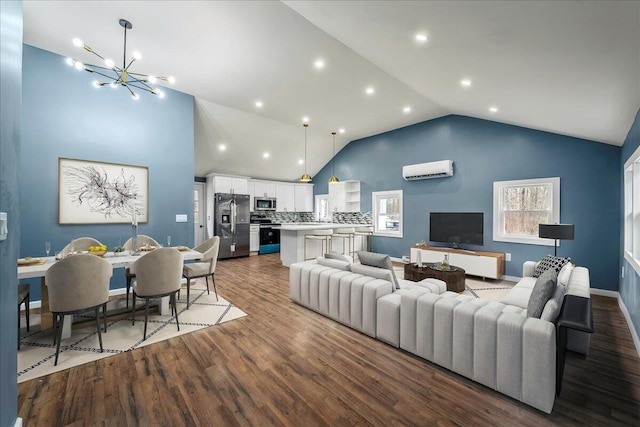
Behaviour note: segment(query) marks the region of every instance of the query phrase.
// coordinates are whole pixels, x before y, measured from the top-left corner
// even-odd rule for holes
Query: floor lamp
[[[539,237],[542,238],[554,239],[554,256],[557,256],[557,240],[574,240],[574,224],[539,224]]]

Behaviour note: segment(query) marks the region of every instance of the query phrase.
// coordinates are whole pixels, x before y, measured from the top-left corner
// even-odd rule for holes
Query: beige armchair
[[[64,321],[64,316],[94,309],[96,318],[96,323],[101,353],[103,349],[99,320],[99,307],[103,308],[104,325],[106,333],[106,304],[109,299],[109,284],[112,273],[112,268],[109,262],[99,257],[89,254],[78,254],[58,261],[45,272],[45,282],[48,289],[49,307],[54,317],[54,342],[56,346],[56,353],[54,365],[57,365],[60,347],[61,337]]]
[[[133,248],[133,239],[129,238],[125,243],[123,247],[124,251],[136,251],[139,247],[147,245],[152,246],[159,248],[160,244],[154,239],[149,236],[145,235],[138,235],[136,241],[136,245],[138,248]],[[131,269],[131,267],[125,267],[126,287],[126,307],[129,308],[129,294],[131,286],[132,279],[136,277],[135,273]]]
[[[220,240],[219,236],[214,236],[193,249],[201,253],[202,251],[203,255],[197,262],[184,265],[182,274],[187,280],[187,309],[190,305],[190,280],[198,278],[205,277],[207,288],[207,293],[209,294],[208,276],[211,276],[216,297],[216,302],[218,299],[214,277],[219,249]]]
[[[96,239],[89,237],[82,237],[80,238],[74,239],[62,249],[61,254],[63,257],[69,254],[73,251],[88,251],[89,246],[100,246],[103,244]]]
[[[183,259],[182,255],[176,248],[159,248],[140,257],[133,265],[133,270],[135,271],[136,279],[133,284],[132,309],[132,325],[135,325],[135,316],[136,298],[145,299],[145,323],[143,337],[145,341],[147,328],[149,307],[149,301],[154,298],[170,296],[170,301],[172,308],[172,314],[175,314],[176,323],[179,331],[178,315],[178,311],[176,307],[176,294],[181,287]]]

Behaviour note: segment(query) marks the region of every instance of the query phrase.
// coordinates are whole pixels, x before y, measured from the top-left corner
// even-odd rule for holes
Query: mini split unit
[[[453,176],[453,160],[443,160],[441,161],[409,165],[403,166],[402,172],[404,180],[417,180]]]

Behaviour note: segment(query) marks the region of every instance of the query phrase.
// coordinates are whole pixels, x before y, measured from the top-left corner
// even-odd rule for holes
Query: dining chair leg
[[[58,327],[57,323],[58,321],[57,314],[54,313],[53,316],[53,345],[56,345],[57,331],[57,327]]]
[[[127,275],[126,280],[126,306],[128,309],[129,305],[129,296],[131,285],[132,277],[129,275]]]
[[[173,307],[174,305],[176,323],[178,331],[180,331],[178,316],[178,313],[177,308],[175,304],[176,299],[176,295],[175,292],[172,296],[173,300]]]
[[[18,306],[18,311],[17,315],[18,319],[18,326],[17,343],[17,347],[19,351],[20,349],[20,306]],[[28,322],[27,323],[28,325]]]
[[[187,309],[189,309],[190,305],[190,278],[187,278]]]
[[[57,317],[58,317],[56,335],[56,353],[55,357],[54,366],[57,366],[57,363],[59,354],[60,346],[62,331],[64,323],[64,315],[62,315],[57,313],[53,315]]]
[[[214,292],[216,296],[216,301],[219,301],[218,298],[216,287],[215,281],[215,277],[214,274],[211,274],[214,290]]]
[[[145,320],[144,327],[143,340],[146,340],[147,324],[148,320],[149,306],[149,297],[145,297]]]
[[[106,307],[107,303],[104,303],[102,307],[103,309],[103,314],[104,330],[105,334],[107,331],[107,324]]]
[[[99,338],[100,350],[101,354],[103,351],[103,347],[101,334],[100,321],[100,312],[99,307],[95,307],[96,324],[98,337]]]
[[[136,294],[134,290],[132,293],[132,327],[135,323],[135,310],[136,298]]]
[[[207,289],[207,294],[209,295],[210,293],[209,292],[208,277],[209,276],[205,276],[205,280]]]

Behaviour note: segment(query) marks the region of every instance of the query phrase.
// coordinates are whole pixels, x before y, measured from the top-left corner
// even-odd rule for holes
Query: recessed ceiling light
[[[325,63],[323,59],[321,58],[319,58],[314,61],[314,67],[319,70],[324,68],[325,67]]]
[[[255,102],[255,106],[258,108],[262,108],[263,106],[263,102],[259,100]]]
[[[309,123],[309,117],[306,116],[302,118],[302,122],[305,123]]]
[[[466,87],[470,87],[472,83],[470,79],[464,79],[460,81],[461,86]]]
[[[266,159],[270,157],[270,154],[268,152],[264,152],[263,154],[263,158],[265,158]]]
[[[219,147],[219,151],[226,151],[227,147],[225,144],[219,144],[218,149]]]
[[[423,34],[424,33],[420,33],[415,35],[415,39],[420,42],[426,42],[428,39],[427,35]]]
[[[298,162],[299,166],[300,165],[304,164],[304,160],[303,159],[299,159]]]
[[[403,112],[405,113],[409,113],[411,112],[411,108],[410,106],[406,106],[403,108]]]
[[[365,94],[371,95],[375,93],[375,89],[372,87],[367,87],[365,91],[367,93]]]
[[[496,113],[498,112],[498,108],[494,106],[493,106],[489,108],[489,111],[492,113]]]
[[[339,133],[343,134],[344,132],[345,134],[345,129],[344,128],[340,128],[339,131]]]

